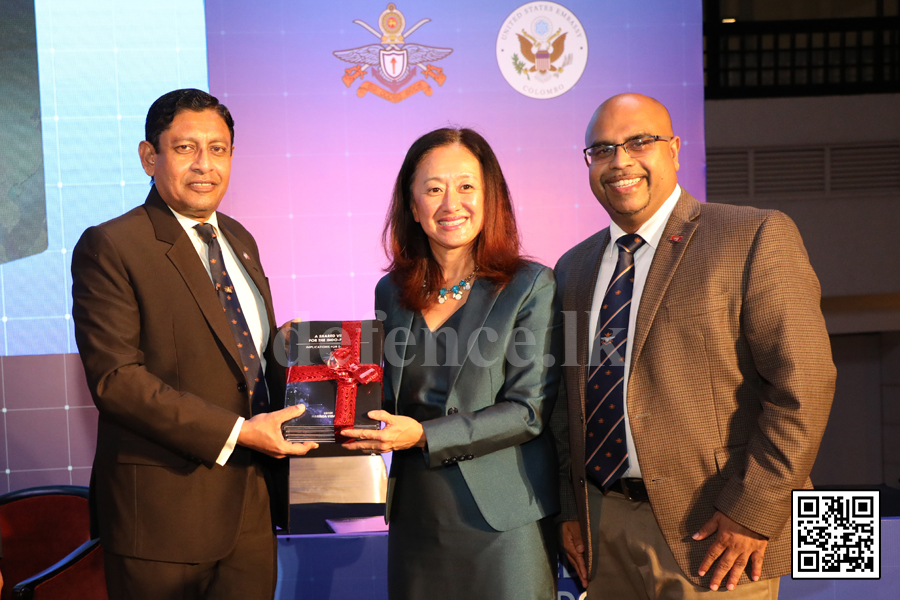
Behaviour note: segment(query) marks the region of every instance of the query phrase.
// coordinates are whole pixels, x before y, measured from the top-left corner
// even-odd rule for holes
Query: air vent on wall
[[[753,186],[755,195],[815,192],[824,192],[826,187],[825,178],[825,150],[820,148],[786,150],[755,150],[753,166]]]
[[[748,151],[721,151],[707,150],[707,194],[712,197],[725,196],[750,196]]]
[[[900,144],[873,144],[864,146],[832,148],[830,166],[831,191],[866,189],[871,190],[900,190]]]
[[[881,142],[848,146],[827,146],[784,148],[726,149],[707,149],[707,196],[714,201],[738,201],[751,198],[763,201],[767,198],[798,196],[883,192],[896,193],[900,188],[900,142]]]

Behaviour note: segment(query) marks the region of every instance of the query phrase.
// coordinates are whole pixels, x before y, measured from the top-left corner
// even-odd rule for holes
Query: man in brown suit
[[[587,129],[585,154],[592,191],[611,218],[611,225],[573,248],[561,258],[555,270],[566,318],[567,351],[562,388],[554,421],[561,456],[561,543],[591,598],[690,598],[725,585],[733,598],[777,598],[778,577],[790,571],[791,490],[811,487],[809,476],[829,413],[836,376],[820,306],[820,289],[795,225],[782,213],[743,207],[699,203],[676,184],[680,139],[674,135],[668,112],[658,101],[634,93],[611,97],[597,109]],[[593,400],[604,375],[614,372],[607,359],[618,361],[624,373],[605,396]],[[621,397],[616,430],[595,437],[594,427],[614,412],[610,397]],[[617,297],[628,298],[622,313],[608,318],[603,314]],[[617,328],[608,325],[614,317],[625,319]],[[611,457],[613,467],[603,466],[602,458]]]
[[[138,145],[142,166],[154,183],[144,204],[115,219],[86,230],[74,250],[72,266],[75,334],[90,389],[100,417],[91,484],[92,525],[104,546],[107,585],[111,598],[273,598],[276,575],[276,545],[272,526],[286,524],[286,465],[283,456],[305,454],[314,444],[288,444],[281,435],[281,423],[302,413],[301,407],[283,407],[284,371],[273,354],[275,327],[271,295],[253,237],[237,222],[216,211],[228,186],[233,147],[233,121],[227,109],[206,92],[180,89],[160,97],[147,112],[146,139]],[[218,275],[229,278],[223,286]]]

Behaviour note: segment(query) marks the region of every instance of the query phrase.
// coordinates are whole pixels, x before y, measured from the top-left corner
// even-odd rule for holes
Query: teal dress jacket
[[[449,369],[448,393],[444,416],[422,423],[428,441],[424,455],[429,468],[440,469],[456,463],[485,521],[497,531],[507,531],[559,512],[556,453],[548,425],[560,382],[563,335],[562,316],[556,296],[556,284],[552,270],[536,263],[525,263],[499,293],[486,280],[474,280],[458,330],[458,339],[465,358]],[[403,376],[403,361],[414,313],[400,306],[398,290],[387,275],[377,283],[375,303],[377,317],[385,322],[384,410],[399,415],[397,396]],[[395,478],[392,472],[388,490],[386,521],[390,518],[391,497]]]

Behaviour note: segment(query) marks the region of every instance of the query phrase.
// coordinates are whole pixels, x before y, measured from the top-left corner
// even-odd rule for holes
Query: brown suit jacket
[[[201,562],[221,559],[233,549],[239,532],[246,486],[254,465],[261,465],[266,472],[275,523],[283,524],[286,516],[286,465],[237,445],[225,467],[214,464],[238,417],[250,418],[249,398],[236,344],[212,283],[188,236],[153,187],[144,204],[117,218],[86,230],[73,251],[73,312],[76,339],[93,399],[100,413],[91,485],[92,525],[106,548],[114,553],[146,559],[179,562]],[[238,223],[219,212],[219,227],[265,300],[270,331],[276,333],[271,295],[253,237]],[[267,379],[274,409],[283,401],[284,371],[273,357],[271,338],[267,347]]]
[[[834,391],[835,373],[820,303],[820,288],[795,225],[785,214],[746,207],[700,203],[684,191],[665,227],[648,275],[637,314],[627,400],[631,429],[653,511],[672,552],[687,577],[696,585],[708,586],[711,573],[698,578],[698,567],[714,537],[698,543],[690,538],[717,510],[770,539],[763,566],[763,579],[790,573],[790,513],[792,489],[811,488],[809,476],[827,420]],[[603,251],[609,241],[608,227],[573,248],[561,258],[555,270],[566,318],[567,352],[563,386],[552,425],[560,446],[562,519],[580,519],[590,573],[592,561],[585,475],[584,390],[590,333],[589,314]]]

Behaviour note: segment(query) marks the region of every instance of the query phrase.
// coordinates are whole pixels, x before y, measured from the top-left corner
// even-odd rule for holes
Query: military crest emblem
[[[511,86],[524,95],[539,99],[548,99],[561,95],[573,87],[581,77],[587,62],[587,37],[580,22],[571,11],[561,5],[550,2],[531,2],[516,9],[504,22],[497,39],[497,59],[502,74]]]
[[[406,42],[408,37],[431,20],[426,18],[407,29],[404,15],[391,3],[380,15],[378,25],[380,32],[361,20],[352,21],[379,39],[378,43],[351,49],[334,51],[336,57],[355,66],[346,69],[341,81],[349,88],[356,81],[371,73],[371,80],[363,81],[356,90],[357,96],[362,97],[370,93],[392,102],[397,103],[420,91],[431,97],[433,90],[426,79],[430,78],[441,87],[446,79],[442,69],[431,64],[449,56],[454,51],[449,48],[441,48]]]

